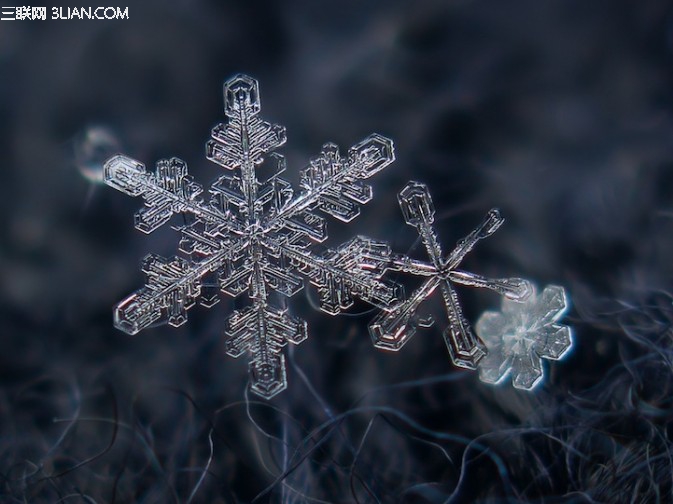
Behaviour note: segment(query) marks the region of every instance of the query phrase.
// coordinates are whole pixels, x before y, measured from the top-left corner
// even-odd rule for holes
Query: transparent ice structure
[[[567,354],[572,345],[572,333],[569,327],[557,323],[570,306],[564,288],[550,284],[538,296],[535,292],[524,303],[516,303],[504,298],[500,312],[488,311],[482,314],[476,325],[477,334],[487,343],[488,355],[479,363],[479,375],[481,380],[487,383],[499,383],[511,373],[513,386],[520,389],[530,390],[537,386],[543,378],[542,359],[559,360]]]
[[[224,334],[225,350],[231,357],[248,357],[251,391],[269,400],[287,387],[283,349],[288,343],[299,344],[308,337],[306,322],[288,312],[287,300],[302,290],[307,279],[317,291],[321,309],[333,316],[352,306],[356,297],[381,309],[369,328],[375,347],[397,351],[422,327],[433,321],[420,313],[423,303],[438,290],[442,298],[447,318],[443,335],[454,365],[479,370],[482,381],[497,383],[511,370],[515,387],[530,389],[542,378],[540,358],[558,359],[571,347],[570,329],[555,323],[568,307],[564,290],[551,285],[538,298],[529,282],[519,278],[491,279],[459,268],[462,261],[479,240],[489,237],[504,223],[497,209],[491,210],[480,224],[445,256],[433,227],[435,211],[427,185],[410,181],[399,194],[399,203],[407,223],[416,228],[427,252],[428,262],[394,253],[386,242],[358,236],[332,249],[319,245],[327,239],[326,215],[348,223],[359,215],[361,205],[372,199],[372,188],[365,181],[394,162],[393,141],[375,133],[351,147],[343,157],[337,146],[328,142],[302,172],[298,191],[282,176],[287,162],[276,150],[286,142],[285,128],[260,119],[259,85],[253,78],[240,74],[224,83],[224,109],[227,121],[214,127],[206,148],[206,157],[223,170],[207,191],[189,175],[186,162],[176,158],[158,160],[154,171],[148,171],[143,163],[119,154],[104,164],[104,181],[126,195],[143,197],[144,205],[135,215],[135,228],[150,234],[179,214],[183,217],[172,227],[180,234],[179,255],[166,258],[151,253],[143,259],[142,270],[147,276],[146,285],[120,302],[114,309],[114,326],[132,335],[161,321],[177,327],[186,322],[188,310],[197,303],[209,308],[217,303],[221,294],[248,300],[226,318]],[[502,313],[486,312],[479,320],[476,336],[464,316],[454,285],[488,288],[504,296]],[[421,277],[421,285],[406,298],[400,285],[386,278],[388,271]]]
[[[375,263],[379,243],[358,237],[327,253],[314,253],[314,245],[327,239],[325,214],[347,222],[358,216],[360,206],[372,198],[372,187],[362,182],[393,163],[394,154],[392,141],[375,133],[355,145],[342,157],[336,145],[328,143],[301,173],[300,189],[297,193],[281,175],[285,169],[285,158],[274,151],[286,142],[285,127],[266,122],[259,117],[260,105],[258,81],[244,75],[238,75],[224,83],[225,123],[216,125],[206,147],[206,157],[224,170],[207,191],[189,175],[186,163],[178,158],[157,161],[155,172],[149,172],[141,162],[122,155],[109,159],[104,166],[104,179],[107,184],[131,196],[142,196],[145,205],[135,215],[136,228],[148,234],[167,223],[175,213],[184,214],[186,223],[174,227],[181,235],[179,246],[180,256],[165,258],[151,254],[144,259],[142,269],[147,276],[147,285],[121,301],[114,310],[115,326],[131,335],[161,320],[177,327],[187,321],[187,311],[198,302],[208,308],[219,301],[218,291],[235,297],[247,293],[249,306],[231,313],[226,322],[225,339],[226,353],[234,357],[248,355],[252,391],[265,398],[271,398],[288,386],[282,349],[287,343],[298,344],[307,338],[306,322],[290,315],[280,297],[291,297],[302,289],[304,276],[317,288],[322,310],[334,315],[352,305],[355,296],[376,305],[386,306],[396,300],[396,285],[381,279],[380,271],[355,267],[356,257],[371,257]],[[271,175],[263,181],[257,173],[262,164],[271,166]]]

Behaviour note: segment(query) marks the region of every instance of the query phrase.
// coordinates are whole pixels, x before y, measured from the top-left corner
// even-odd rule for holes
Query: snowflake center
[[[517,325],[512,332],[504,335],[504,343],[507,353],[524,354],[529,352],[535,342],[535,331],[522,323]]]

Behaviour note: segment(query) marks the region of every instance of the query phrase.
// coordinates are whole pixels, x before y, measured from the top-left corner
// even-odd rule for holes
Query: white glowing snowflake
[[[439,287],[444,303],[448,320],[448,326],[443,335],[452,360],[456,366],[473,370],[486,353],[483,343],[475,337],[462,311],[453,283],[474,287],[488,288],[515,301],[522,301],[530,295],[532,287],[528,281],[518,278],[492,279],[458,269],[461,262],[478,241],[493,234],[504,221],[497,210],[491,210],[480,225],[459,243],[445,258],[433,227],[435,211],[427,185],[411,181],[399,194],[399,203],[407,223],[417,229],[430,259],[429,263],[390,253],[389,269],[427,278],[424,283],[407,298],[387,307],[370,325],[370,333],[376,347],[389,350],[398,351],[415,333],[418,326],[430,326],[433,320],[419,315],[419,307]]]
[[[567,354],[572,345],[572,333],[569,327],[557,323],[567,310],[569,305],[565,291],[561,286],[550,285],[546,287],[540,295],[533,294],[522,304],[503,299],[501,312],[484,312],[476,324],[476,332],[484,341],[488,351],[487,355],[479,364],[479,375],[481,380],[488,383],[499,383],[511,372],[514,387],[522,389],[531,390],[542,381],[543,375],[541,359],[559,360]]]
[[[104,177],[107,184],[129,195],[144,197],[144,206],[135,216],[136,227],[147,234],[153,232],[177,213],[184,215],[185,223],[175,227],[181,234],[179,249],[183,255],[167,259],[154,255],[145,257],[143,269],[149,279],[146,286],[121,301],[115,309],[114,320],[117,327],[132,335],[162,319],[177,327],[186,321],[186,311],[198,302],[209,307],[218,301],[218,290],[235,297],[247,291],[249,302],[248,306],[231,314],[226,322],[225,341],[227,353],[234,357],[249,355],[252,392],[266,398],[272,397],[287,387],[282,349],[288,342],[298,344],[307,338],[306,322],[285,311],[282,296],[291,297],[303,288],[303,275],[317,288],[323,310],[333,315],[352,305],[354,296],[378,306],[387,306],[397,301],[397,286],[380,278],[386,267],[385,245],[365,238],[355,238],[337,249],[321,253],[314,252],[314,245],[327,239],[326,223],[317,210],[347,222],[359,215],[359,206],[372,198],[371,187],[361,182],[388,166],[394,159],[392,140],[373,134],[351,148],[344,159],[335,144],[327,144],[301,175],[301,192],[296,194],[288,181],[280,177],[285,168],[285,159],[273,151],[286,142],[285,128],[259,119],[260,105],[258,82],[248,76],[238,75],[226,82],[224,88],[226,123],[215,126],[207,146],[207,158],[227,170],[210,187],[208,200],[204,200],[202,186],[194,182],[182,160],[175,158],[157,161],[155,173],[148,172],[142,163],[120,154],[105,162]],[[271,165],[271,175],[262,181],[259,169]]]

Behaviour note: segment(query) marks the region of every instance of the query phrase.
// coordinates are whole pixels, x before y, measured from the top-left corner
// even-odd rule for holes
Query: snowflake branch
[[[321,210],[341,220],[348,222],[359,214],[359,208],[356,203],[367,203],[371,198],[371,188],[357,181],[369,178],[393,162],[395,158],[392,141],[378,134],[373,134],[349,149],[348,157],[345,162],[341,160],[337,147],[333,144],[326,144],[318,157],[312,160],[310,166],[303,171],[301,185],[305,190],[298,196],[279,209],[278,213],[265,223],[265,229],[272,229],[307,210],[317,207]]]
[[[104,165],[104,179],[106,184],[131,196],[143,196],[146,206],[136,214],[136,228],[148,234],[167,222],[174,213],[183,212],[192,214],[202,221],[224,226],[229,222],[227,216],[204,204],[197,198],[203,191],[202,187],[187,174],[187,165],[177,158],[158,161],[155,174],[147,172],[144,164],[126,156],[118,155],[109,159]]]

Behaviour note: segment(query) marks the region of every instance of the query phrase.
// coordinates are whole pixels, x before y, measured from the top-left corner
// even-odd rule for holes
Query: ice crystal
[[[532,293],[530,283],[520,278],[492,279],[458,269],[461,262],[478,241],[493,234],[504,221],[496,209],[489,211],[482,223],[464,239],[460,240],[454,249],[445,258],[433,227],[435,211],[427,185],[412,181],[399,193],[398,200],[406,222],[417,229],[431,262],[415,260],[403,255],[390,254],[389,269],[400,271],[428,278],[406,300],[402,300],[389,307],[370,324],[370,333],[376,347],[397,351],[415,334],[417,327],[431,325],[431,319],[421,316],[419,312],[420,305],[439,287],[448,317],[448,326],[443,335],[453,363],[463,368],[474,369],[486,353],[483,342],[475,336],[463,314],[453,283],[474,287],[484,287],[495,291],[515,301],[523,300]]]
[[[211,184],[208,192],[188,174],[186,162],[176,158],[157,161],[155,172],[148,172],[142,163],[120,154],[104,163],[105,183],[131,196],[142,196],[145,205],[135,214],[135,228],[150,234],[179,214],[183,217],[174,228],[180,233],[179,256],[165,258],[152,254],[145,257],[142,268],[147,277],[147,285],[120,302],[114,310],[114,325],[132,335],[162,320],[176,327],[187,321],[187,311],[197,303],[210,308],[219,301],[220,292],[235,298],[247,293],[246,304],[229,315],[225,323],[225,350],[231,357],[248,356],[251,390],[262,397],[271,398],[287,387],[283,348],[289,342],[297,345],[307,338],[306,322],[288,313],[285,302],[304,287],[305,278],[317,288],[321,309],[334,316],[352,305],[356,297],[380,308],[382,312],[369,326],[376,347],[398,351],[415,333],[418,327],[429,326],[434,320],[421,314],[422,305],[439,288],[449,322],[443,335],[454,365],[471,369],[479,368],[482,381],[498,382],[512,369],[516,388],[532,388],[542,376],[540,358],[559,359],[571,345],[570,329],[555,323],[567,307],[563,288],[550,286],[537,298],[529,281],[518,278],[493,279],[459,269],[462,261],[479,240],[492,235],[504,221],[496,209],[490,211],[481,224],[444,256],[433,226],[435,210],[427,186],[411,181],[397,197],[406,222],[417,229],[429,257],[427,262],[392,252],[389,244],[360,236],[326,252],[320,244],[328,238],[324,213],[347,223],[359,215],[360,206],[372,199],[372,189],[364,181],[394,161],[393,141],[374,133],[355,145],[342,157],[337,146],[329,142],[301,173],[300,191],[296,192],[284,177],[285,159],[274,151],[286,142],[285,128],[261,120],[258,81],[241,74],[224,83],[225,123],[216,125],[206,146],[206,158],[227,170]],[[478,322],[476,337],[463,313],[453,284],[491,289],[504,296],[502,313],[486,312]],[[406,299],[399,286],[383,277],[389,270],[422,277],[424,282]],[[261,169],[272,174],[262,178]]]
[[[203,188],[188,174],[186,162],[176,158],[157,161],[155,173],[148,172],[142,163],[120,154],[105,162],[104,177],[107,184],[131,196],[143,196],[145,206],[134,216],[137,229],[149,234],[166,223],[177,213],[184,215],[184,223],[174,228],[181,233],[179,248],[182,255],[167,259],[152,254],[145,257],[142,268],[148,279],[146,286],[127,297],[115,307],[114,324],[131,335],[163,319],[175,327],[187,320],[187,310],[198,302],[209,308],[219,300],[218,290],[235,298],[247,291],[249,305],[232,313],[226,321],[225,341],[226,353],[234,357],[248,354],[252,391],[265,398],[273,397],[287,386],[282,348],[289,342],[297,345],[307,338],[306,322],[287,313],[283,297],[291,297],[303,288],[303,276],[318,288],[322,310],[334,315],[351,306],[355,296],[378,306],[387,306],[397,301],[396,285],[381,279],[386,263],[385,244],[357,237],[338,248],[320,254],[313,246],[327,238],[325,219],[317,211],[347,222],[359,215],[359,206],[372,198],[371,187],[362,182],[387,166],[394,160],[392,141],[375,133],[350,148],[346,157],[342,157],[336,145],[328,143],[301,173],[301,191],[296,194],[288,181],[280,177],[285,168],[285,159],[273,151],[286,142],[285,128],[259,119],[260,105],[258,82],[248,76],[237,75],[224,84],[224,95],[226,123],[215,126],[206,147],[207,158],[226,170],[210,187],[208,199],[204,199]],[[261,181],[258,170],[263,163],[272,166],[272,175]]]
[[[533,294],[522,304],[503,299],[501,312],[484,312],[476,324],[476,332],[485,342],[489,353],[479,364],[479,375],[481,380],[488,383],[499,383],[511,371],[514,387],[529,390],[541,382],[543,375],[540,359],[558,360],[567,354],[572,344],[572,336],[570,328],[556,323],[568,309],[568,301],[564,288],[553,285],[546,287],[540,295]]]

